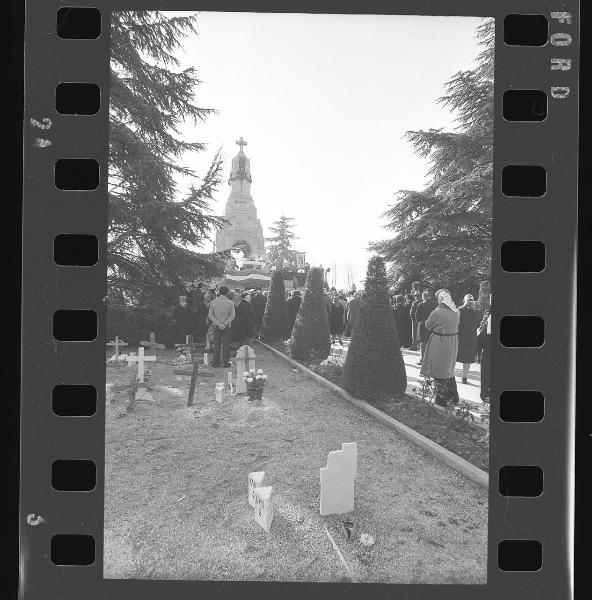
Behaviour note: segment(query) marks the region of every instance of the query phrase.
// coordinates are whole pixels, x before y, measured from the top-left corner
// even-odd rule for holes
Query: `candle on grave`
[[[222,403],[224,395],[224,383],[216,383],[215,394],[215,398],[218,403]]]

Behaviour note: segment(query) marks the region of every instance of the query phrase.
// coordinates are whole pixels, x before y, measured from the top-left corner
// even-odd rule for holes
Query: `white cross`
[[[119,340],[118,336],[116,336],[114,342],[109,342],[105,345],[110,346],[114,346],[115,348],[115,355],[119,357],[119,346],[124,347],[128,345],[128,344],[124,342]]]
[[[154,349],[165,349],[165,345],[156,343],[155,339],[155,335],[153,331],[152,333],[151,331],[149,339],[151,341],[140,341],[140,345]]]
[[[157,356],[144,356],[144,347],[140,346],[138,349],[138,356],[128,356],[127,360],[130,367],[133,362],[138,362],[138,366],[137,379],[138,383],[144,383],[144,374],[145,368],[144,361],[155,361]]]

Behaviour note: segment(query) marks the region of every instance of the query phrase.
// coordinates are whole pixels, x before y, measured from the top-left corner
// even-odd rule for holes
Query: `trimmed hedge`
[[[292,332],[290,347],[290,356],[301,362],[321,361],[329,357],[331,345],[329,329],[329,322],[325,298],[323,293],[324,279],[322,269],[314,267],[309,270],[301,303]]]
[[[287,326],[286,297],[283,271],[277,269],[273,274],[271,279],[269,291],[263,319],[261,335],[262,340],[266,342],[276,342],[285,339]]]
[[[369,260],[365,288],[365,297],[360,309],[360,313],[353,330],[344,368],[344,389],[356,398],[371,402],[399,397],[405,392],[407,383],[406,373],[394,319],[394,313],[389,301],[389,294],[384,259],[378,255]]]

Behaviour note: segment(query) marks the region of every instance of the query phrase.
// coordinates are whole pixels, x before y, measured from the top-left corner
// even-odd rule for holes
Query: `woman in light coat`
[[[441,406],[446,406],[450,402],[458,404],[459,398],[454,374],[458,349],[458,336],[459,312],[454,303],[448,290],[442,289],[435,294],[438,305],[432,312],[425,322],[425,327],[432,332],[427,343],[421,369],[421,374],[434,379],[436,391],[435,403]]]

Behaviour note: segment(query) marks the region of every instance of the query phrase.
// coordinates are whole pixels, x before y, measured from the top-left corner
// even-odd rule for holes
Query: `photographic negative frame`
[[[492,287],[495,291],[495,310],[492,315],[490,448],[487,582],[481,585],[415,585],[400,589],[398,584],[252,582],[135,580],[106,579],[103,575],[105,416],[106,268],[109,101],[110,12],[118,10],[160,10],[161,2],[77,2],[93,23],[79,39],[74,32],[57,33],[63,2],[29,2],[26,15],[23,301],[21,508],[21,592],[24,597],[157,598],[169,593],[181,598],[202,594],[279,593],[319,594],[361,591],[371,597],[396,592],[411,598],[453,597],[559,598],[571,592],[573,572],[573,443],[575,392],[575,298],[576,270],[579,8],[577,2],[477,1],[371,3],[367,2],[192,2],[179,0],[166,6],[166,10],[380,14],[492,17],[496,20],[493,185]],[[65,82],[99,86],[100,107],[94,114],[64,115],[56,109],[56,88]],[[55,239],[62,235],[91,236],[98,240],[96,262],[84,265],[57,265],[54,257]],[[544,489],[537,497],[504,496],[500,491],[501,472],[510,482],[507,467],[539,467],[544,475]],[[508,120],[507,92],[522,90],[543,91],[547,100],[546,117],[536,122]],[[58,490],[51,486],[56,461],[93,461],[95,477],[86,490]],[[512,242],[541,242],[545,250],[544,269],[534,272],[503,268],[505,244]],[[531,40],[531,45],[516,44],[521,19],[505,20],[511,15],[544,17],[548,28],[545,40]],[[55,409],[56,386],[80,386],[70,391],[81,404],[95,405],[94,412],[80,408],[78,416],[62,416]],[[512,407],[537,394],[543,397],[543,417],[529,422],[511,419]],[[71,188],[55,185],[61,170],[75,174]],[[540,168],[544,171],[541,191],[524,191],[524,183],[540,181]],[[58,327],[75,335],[72,342],[55,335]],[[542,343],[531,343],[541,331],[533,316],[544,322]],[[533,562],[513,563],[510,556],[532,558]],[[403,93],[413,93],[412,82],[405,82]],[[61,564],[51,562],[61,553]]]

